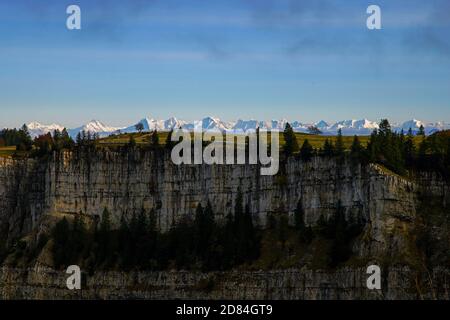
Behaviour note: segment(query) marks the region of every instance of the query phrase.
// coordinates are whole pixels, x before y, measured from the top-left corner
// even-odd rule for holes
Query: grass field
[[[121,135],[104,138],[99,140],[99,145],[109,145],[113,146],[122,145],[128,143],[131,135],[133,136],[137,144],[144,144],[149,143],[151,134],[149,133],[132,133],[134,134],[121,134]],[[335,136],[329,136],[315,135],[300,133],[296,133],[296,137],[298,142],[301,147],[305,139],[308,139],[312,146],[317,149],[322,147],[326,139],[328,139],[335,142],[337,137]],[[168,132],[158,132],[160,144],[165,144],[167,138]],[[346,148],[350,148],[354,137],[346,136],[343,137],[344,144]],[[360,141],[363,146],[365,146],[369,140],[369,136],[359,136]],[[284,139],[283,134],[280,134],[280,145],[284,145]]]
[[[116,136],[100,139],[99,144],[102,145],[109,145],[113,146],[122,145],[128,143],[131,135],[133,136],[137,144],[142,144],[149,143],[151,134],[149,133],[133,133],[133,134],[124,134]],[[336,142],[337,136],[314,135],[302,133],[296,133],[296,136],[299,146],[301,146],[307,138],[309,142],[316,150],[322,148],[326,139],[330,140],[334,143]],[[354,138],[353,136],[343,136],[344,145],[346,149],[350,149],[352,143]],[[160,144],[165,144],[167,138],[168,132],[158,132]],[[370,136],[358,136],[359,139],[362,146],[366,146],[369,140]],[[414,137],[416,145],[419,145],[423,138],[421,137]],[[283,146],[285,142],[282,132],[280,135],[280,145]]]
[[[151,133],[131,133],[129,134],[122,134],[114,136],[110,136],[105,138],[100,139],[98,142],[99,145],[106,145],[118,146],[126,144],[130,141],[130,137],[133,136],[137,144],[148,144],[151,138]],[[165,144],[169,132],[158,132],[158,136],[160,144]]]
[[[145,132],[147,133],[132,133],[113,136],[100,139],[97,143],[100,146],[108,147],[121,146],[127,144],[130,140],[132,135],[138,145],[149,144],[151,137],[151,133]],[[322,148],[326,139],[328,139],[335,143],[337,138],[336,136],[332,136],[314,135],[302,133],[296,133],[296,138],[300,147],[307,138],[309,142],[316,150]],[[14,146],[12,147],[0,147],[0,157],[9,157],[13,155],[16,149]],[[353,136],[343,136],[344,147],[349,150],[353,141]],[[160,145],[164,145],[168,136],[169,132],[158,132]],[[358,136],[362,146],[366,146],[369,140],[370,136]],[[414,139],[417,146],[419,145],[423,138],[416,136]],[[280,134],[280,147],[285,144],[283,134]]]
[[[0,157],[8,157],[12,155],[15,152],[16,148],[15,146],[11,146],[7,147],[0,147]]]

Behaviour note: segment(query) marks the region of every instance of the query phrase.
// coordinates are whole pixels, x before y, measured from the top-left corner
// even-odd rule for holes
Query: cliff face
[[[149,151],[135,150],[128,152],[99,151],[88,155],[68,152],[56,154],[46,161],[0,159],[0,230],[4,240],[25,236],[34,230],[46,228],[48,217],[79,214],[94,218],[100,216],[104,208],[108,208],[117,224],[122,215],[129,218],[135,212],[155,210],[160,228],[164,231],[184,215],[194,215],[198,202],[205,204],[209,199],[218,220],[223,220],[232,210],[239,189],[243,193],[244,204],[248,204],[255,222],[261,226],[265,226],[268,214],[285,214],[291,217],[298,202],[302,200],[307,224],[314,225],[321,215],[328,218],[335,213],[338,202],[344,209],[347,217],[362,217],[366,223],[362,235],[353,248],[356,257],[369,261],[383,262],[386,258],[399,259],[403,262],[416,260],[418,254],[412,246],[417,237],[418,224],[432,230],[443,241],[449,244],[450,240],[447,224],[441,224],[439,220],[424,222],[424,197],[436,200],[442,214],[447,207],[449,195],[448,185],[436,175],[430,174],[407,179],[398,176],[377,165],[359,165],[348,160],[340,161],[317,157],[306,163],[295,159],[289,159],[276,176],[261,176],[257,165],[173,165],[167,152],[162,151],[156,154]],[[280,298],[291,296],[313,298],[322,293],[308,293],[303,280],[304,284],[290,293],[276,294]],[[231,298],[241,297],[237,291],[233,293],[219,293]],[[336,289],[331,296],[347,294]],[[353,279],[361,276],[361,271],[355,270]],[[336,286],[355,286],[344,281]],[[266,297],[262,290],[255,297]],[[259,273],[252,273],[249,277],[260,277]],[[169,294],[165,290],[161,297]],[[3,277],[10,273],[3,271]],[[318,284],[311,280],[311,286]],[[359,294],[353,291],[353,298]],[[286,274],[280,271],[277,276]],[[296,278],[288,281],[301,281]],[[329,283],[323,277],[323,283]]]
[[[24,235],[32,230],[37,224],[38,219],[45,213],[46,193],[46,165],[37,162],[33,160],[15,160],[0,157],[0,197],[2,200],[0,203],[0,240],[6,241]]]
[[[81,290],[68,290],[66,286],[67,275],[63,271],[58,272],[47,268],[38,267],[33,269],[23,270],[0,268],[0,299],[216,299],[237,300],[290,299],[295,300],[304,299],[308,300],[349,299],[449,299],[448,270],[438,268],[426,276],[431,284],[424,290],[416,290],[417,274],[406,268],[393,268],[384,271],[382,290],[369,290],[366,286],[367,274],[363,268],[345,268],[332,273],[318,270],[302,270],[244,271],[214,272],[204,273],[179,271],[175,272],[107,272],[97,273],[91,276],[83,274]]]
[[[334,213],[338,201],[344,207],[347,216],[361,216],[371,223],[371,235],[375,243],[386,242],[385,237],[397,223],[405,223],[414,219],[417,205],[416,198],[417,184],[386,172],[374,165],[363,167],[346,162],[339,164],[335,161],[318,157],[307,163],[292,159],[286,164],[284,172],[274,176],[261,176],[257,165],[214,165],[172,165],[167,153],[156,155],[151,152],[136,151],[128,153],[102,152],[90,154],[88,158],[70,153],[55,154],[51,160],[40,163],[34,160],[15,161],[8,159],[0,159],[0,197],[5,200],[0,205],[0,220],[3,228],[8,224],[9,233],[28,233],[42,216],[50,214],[84,214],[90,216],[100,216],[104,208],[108,209],[118,222],[121,215],[130,217],[134,212],[156,210],[160,229],[166,230],[183,215],[193,215],[199,202],[205,204],[209,199],[219,220],[231,213],[239,187],[244,196],[244,203],[249,205],[255,222],[263,226],[266,222],[267,215],[271,213],[283,213],[292,215],[299,199],[302,199],[307,224],[314,224],[322,214],[327,218]],[[433,192],[442,193],[445,188],[441,185]]]

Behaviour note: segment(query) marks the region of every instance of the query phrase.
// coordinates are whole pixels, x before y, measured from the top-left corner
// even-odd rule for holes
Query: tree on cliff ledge
[[[299,238],[300,242],[305,243],[310,243],[312,239],[313,235],[312,228],[309,226],[307,227],[304,221],[304,210],[302,200],[300,199],[297,204],[297,206],[294,212],[295,227],[298,233]]]

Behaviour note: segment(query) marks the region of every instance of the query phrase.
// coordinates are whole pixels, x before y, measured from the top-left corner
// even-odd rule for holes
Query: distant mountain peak
[[[137,123],[142,123],[144,127],[144,131],[169,131],[175,128],[181,128],[189,130],[195,130],[194,124],[200,124],[203,131],[216,131],[233,130],[241,132],[253,131],[258,128],[265,129],[275,129],[282,131],[285,129],[286,123],[290,123],[294,131],[299,132],[309,132],[309,127],[313,125],[318,127],[324,135],[335,135],[340,128],[344,135],[370,135],[374,129],[378,129],[378,123],[365,118],[358,120],[352,119],[330,122],[323,120],[313,123],[305,123],[298,121],[289,121],[285,119],[278,120],[274,119],[270,120],[244,119],[240,118],[236,121],[230,122],[222,121],[219,117],[209,116],[205,117],[197,122],[189,122],[178,119],[172,116],[166,120],[156,120],[150,117],[142,118]],[[107,125],[99,120],[94,119],[83,125],[77,128],[67,130],[73,138],[82,130],[97,133],[101,136],[106,136],[119,130],[124,133],[136,132],[136,123],[131,124],[126,127],[112,127]],[[427,134],[442,130],[450,129],[450,124],[440,121],[433,123],[427,123],[416,119],[412,119],[399,124],[391,124],[394,131],[408,131],[410,127],[413,132],[417,133],[421,125],[423,125]],[[33,137],[51,132],[64,129],[62,125],[54,124],[47,125],[34,121],[28,124],[29,131]]]

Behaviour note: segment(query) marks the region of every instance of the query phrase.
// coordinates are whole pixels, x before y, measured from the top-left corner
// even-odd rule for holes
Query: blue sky
[[[0,126],[17,126],[33,120],[45,123],[57,122],[72,128],[95,118],[112,125],[128,125],[145,116],[160,118],[176,117],[190,121],[210,114],[226,120],[241,118],[271,119],[282,118],[304,121],[335,120],[366,117],[375,121],[385,116],[394,121],[416,118],[433,121],[439,120],[450,121],[450,1],[385,0],[307,0],[153,0],[145,1],[93,0],[0,1]],[[82,31],[66,30],[66,7],[71,4],[80,5],[82,14]],[[366,8],[371,4],[380,5],[382,12],[382,30],[371,31],[366,28]]]

